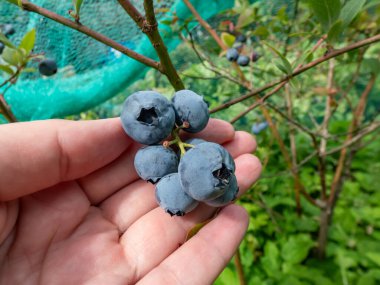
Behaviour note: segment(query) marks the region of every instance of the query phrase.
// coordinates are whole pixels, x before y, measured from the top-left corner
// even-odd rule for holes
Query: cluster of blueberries
[[[47,58],[40,61],[38,67],[40,74],[46,76],[50,76],[54,75],[57,71],[57,65],[55,60]],[[14,28],[11,24],[6,24],[1,27],[1,32],[7,37],[11,36],[11,35],[15,34],[16,30]],[[0,42],[0,55],[1,55],[5,47],[5,43]]]
[[[182,216],[191,211],[201,202],[216,207],[222,207],[237,198],[238,186],[235,174],[235,164],[233,159],[226,149],[218,144],[195,138],[184,141],[179,136],[180,130],[192,133],[197,133],[205,128],[209,120],[208,106],[203,97],[190,90],[182,90],[175,93],[171,101],[156,91],[142,91],[134,93],[125,100],[121,115],[122,126],[127,134],[136,141],[145,145],[135,154],[134,165],[138,174],[142,179],[155,184],[155,193],[158,204],[170,215]],[[164,140],[170,137],[170,140]]]
[[[226,53],[226,57],[229,61],[234,62],[241,66],[248,66],[250,62],[251,61],[255,62],[258,60],[259,56],[256,52],[252,52],[251,56],[250,57],[246,55],[241,54],[241,52],[247,40],[246,36],[242,34],[239,35],[235,37],[235,41],[232,47],[233,48],[228,49]]]

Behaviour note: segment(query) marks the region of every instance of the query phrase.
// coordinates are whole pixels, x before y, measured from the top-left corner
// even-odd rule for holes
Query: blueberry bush
[[[378,188],[380,168],[380,100],[378,96],[380,89],[380,2],[376,0],[280,0],[260,1],[236,0],[232,8],[208,20],[203,19],[188,0],[182,0],[193,13],[188,19],[181,19],[172,11],[167,12],[172,20],[161,23],[176,31],[181,43],[169,56],[157,29],[147,29],[138,17],[134,19],[155,46],[159,59],[159,64],[144,56],[132,54],[127,48],[124,53],[151,67],[150,71],[140,80],[112,99],[89,111],[69,117],[69,119],[93,119],[120,115],[136,124],[131,130],[124,126],[133,138],[134,128],[141,128],[141,121],[157,124],[156,133],[146,129],[146,136],[134,139],[150,146],[141,149],[135,160],[136,170],[143,179],[156,183],[156,196],[160,205],[172,214],[184,214],[192,210],[200,199],[218,207],[234,199],[237,185],[233,175],[234,167],[228,156],[216,146],[211,150],[201,150],[210,143],[190,141],[185,143],[200,146],[189,150],[178,162],[178,154],[161,146],[155,145],[170,133],[175,125],[191,122],[195,133],[204,127],[205,103],[198,96],[180,96],[194,91],[203,95],[212,117],[221,118],[234,124],[236,129],[250,132],[255,136],[259,146],[257,152],[263,164],[262,177],[247,193],[236,202],[244,206],[250,214],[250,224],[247,234],[234,258],[216,281],[216,285],[233,284],[297,285],[342,284],[371,285],[380,284],[380,193]],[[185,173],[182,165],[205,156],[197,153],[203,151],[213,157],[207,160],[211,165],[217,158],[222,161],[230,176],[228,187],[223,188],[224,194],[194,193],[200,186],[185,185],[191,174],[208,176],[201,182],[211,184],[210,189],[214,190],[213,175],[205,171]],[[5,64],[0,65],[1,70],[11,77],[4,84],[14,84],[18,74],[25,69],[29,59],[36,55],[30,54],[32,44],[25,46],[26,40],[17,47],[2,34],[0,49]],[[154,103],[134,93],[142,90],[154,90],[147,93],[176,94],[172,100],[156,95]],[[134,111],[122,113],[129,100],[135,100],[134,108],[145,109],[138,119],[131,115]],[[146,19],[151,24],[155,22],[153,7],[147,4]],[[147,157],[157,157],[157,168],[145,168]],[[2,99],[2,113],[12,122],[11,110]],[[70,25],[75,28],[80,21],[79,12],[81,2],[77,8]],[[36,12],[35,6],[21,0],[26,11]],[[166,193],[172,188],[187,188],[173,196]],[[131,6],[122,6],[132,18]],[[22,49],[26,50],[21,58],[16,54]],[[178,169],[178,174],[171,174],[171,168]],[[189,117],[189,110],[197,115]]]

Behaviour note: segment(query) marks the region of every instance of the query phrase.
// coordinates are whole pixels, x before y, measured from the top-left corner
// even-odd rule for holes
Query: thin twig
[[[238,248],[234,257],[235,266],[236,268],[239,279],[239,284],[242,285],[246,285],[246,281],[245,279],[243,266],[241,261],[241,257],[239,248]]]
[[[200,24],[202,27],[206,29],[208,33],[212,36],[219,46],[224,50],[225,50],[228,48],[217,34],[208,23],[208,22],[203,19],[194,7],[190,2],[189,0],[182,0]]]
[[[368,96],[373,87],[376,80],[376,75],[372,75],[365,89],[362,94],[354,113],[352,121],[349,130],[351,132],[355,130],[359,124],[365,108]],[[330,195],[328,199],[330,205],[333,205],[336,198],[335,192],[336,192],[342,175],[345,162],[347,154],[347,147],[343,147],[341,151],[336,169],[331,187]],[[352,141],[352,135],[348,135],[345,143]]]
[[[335,63],[333,58],[329,62],[329,69],[327,79],[327,93],[325,107],[324,118],[322,123],[320,133],[323,135],[319,148],[316,144],[316,149],[318,152],[318,166],[320,178],[321,190],[321,196],[322,200],[325,200],[327,196],[326,175],[326,153],[327,141],[326,137],[328,136],[328,127],[330,119],[332,114],[331,111],[332,103],[334,99],[333,96],[333,91],[334,73]]]

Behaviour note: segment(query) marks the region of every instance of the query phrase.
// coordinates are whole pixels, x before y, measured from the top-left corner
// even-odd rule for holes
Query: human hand
[[[245,233],[248,222],[247,212],[240,206],[230,205],[222,209],[218,216],[205,226],[192,238],[184,243],[188,231],[196,224],[213,216],[215,209],[203,204],[183,217],[171,217],[157,206],[154,196],[154,186],[138,178],[133,165],[134,155],[140,146],[124,134],[119,118],[78,122],[53,120],[0,125],[0,259],[1,263],[0,284],[207,284],[211,284],[226,265],[234,253]],[[223,144],[235,159],[236,173],[241,195],[258,179],[261,169],[259,160],[250,154],[256,147],[254,139],[247,133],[234,131],[228,123],[218,120],[210,120],[209,125],[197,137]]]

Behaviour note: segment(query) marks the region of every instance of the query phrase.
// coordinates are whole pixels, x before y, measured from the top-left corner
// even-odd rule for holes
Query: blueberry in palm
[[[215,207],[221,207],[226,205],[235,200],[237,196],[239,189],[236,177],[234,174],[231,174],[231,180],[228,186],[227,186],[224,194],[220,196],[213,200],[208,201],[204,202],[208,205]]]
[[[148,145],[156,144],[165,139],[171,132],[175,123],[175,114],[172,103],[158,92],[152,91],[140,91],[130,95],[125,101],[123,107],[121,115],[122,126],[127,134],[137,142]]]
[[[235,169],[235,165],[232,158],[228,152],[218,144],[209,142],[205,142],[197,145],[185,153],[180,162],[178,170],[180,178],[180,182],[185,192],[198,201],[206,201],[215,199],[224,194],[231,181],[231,177]]]
[[[175,111],[176,117],[176,123],[180,126],[186,122],[190,125],[183,130],[193,133],[203,130],[206,126],[209,120],[209,113],[207,104],[204,100],[203,97],[190,90],[183,90],[176,92],[172,100]]]
[[[168,213],[173,216],[173,215],[182,216],[191,211],[198,205],[198,201],[195,200],[186,193],[183,190],[180,183],[178,173],[173,173],[163,177],[156,185],[155,193],[156,199],[159,205]]]
[[[158,182],[162,177],[168,174],[178,172],[178,160],[177,156],[174,151],[169,148],[166,148],[161,145],[153,145],[151,146],[143,147],[136,153],[134,161],[134,165],[139,177],[154,184]]]

